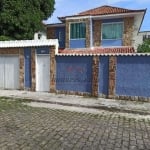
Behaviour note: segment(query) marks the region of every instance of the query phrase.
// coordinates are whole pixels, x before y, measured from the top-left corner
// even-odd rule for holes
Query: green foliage
[[[4,41],[11,40],[11,38],[6,36],[2,36],[4,35],[0,36],[0,41]]]
[[[138,46],[137,51],[140,53],[145,53],[150,52],[150,39],[146,39],[145,41],[144,39],[144,42]]]
[[[42,29],[43,25],[42,24],[42,20],[45,19],[53,13],[54,9],[55,0],[1,0],[0,5],[0,40],[14,39],[16,40],[25,39],[32,39],[35,32],[36,32]],[[6,37],[8,38],[3,38]]]

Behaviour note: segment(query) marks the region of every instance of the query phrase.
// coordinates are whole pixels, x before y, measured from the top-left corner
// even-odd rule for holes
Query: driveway
[[[25,105],[20,101],[15,101],[10,98],[6,99],[1,97],[0,104],[0,149],[3,150],[150,150],[150,120],[145,118],[144,119],[136,117],[132,118],[132,117],[125,116],[112,112],[103,111],[97,114],[80,112],[69,111],[57,109],[43,108],[36,108]]]

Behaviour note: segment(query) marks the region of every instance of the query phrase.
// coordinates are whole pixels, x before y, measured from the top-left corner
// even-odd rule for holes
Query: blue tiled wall
[[[122,46],[123,41],[121,40],[123,39],[118,39],[114,40],[103,40],[101,41],[101,45],[105,47],[114,46]]]
[[[116,80],[116,94],[118,95],[131,96],[135,96],[150,97],[150,58],[146,56],[134,56],[130,57],[130,56],[123,57],[119,56],[121,57],[117,57],[117,61]]]
[[[65,48],[65,26],[63,27],[56,27],[55,36],[59,41],[59,48]]]
[[[99,94],[109,95],[108,94],[108,84],[109,70],[109,57],[103,56],[101,58],[100,56],[99,69]]]
[[[86,40],[84,39],[72,39],[74,40],[70,40],[70,48],[85,48],[86,46]]]
[[[90,93],[91,91],[92,85],[92,57],[69,57],[65,56],[65,57],[58,56],[57,58],[56,56],[56,88],[57,90],[70,91],[81,92],[85,92]]]

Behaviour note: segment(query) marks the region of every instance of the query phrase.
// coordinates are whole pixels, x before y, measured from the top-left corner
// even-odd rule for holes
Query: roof
[[[56,39],[45,39],[43,40],[23,40],[9,41],[0,41],[0,48],[10,48],[14,47],[12,48],[19,47],[34,47],[45,46],[49,46],[56,45],[57,48],[58,46],[58,40]]]
[[[129,53],[135,53],[135,51],[133,47],[123,46],[121,47],[96,47],[92,49],[88,48],[80,49],[69,49],[59,50],[59,53],[56,55],[63,56],[87,56],[94,55],[109,54],[119,54],[124,53],[122,54]]]
[[[136,10],[128,9],[117,7],[110,6],[106,5],[99,7],[85,11],[79,13],[75,15],[69,16],[61,17],[58,19],[63,19],[69,17],[74,17],[85,16],[89,16],[104,15],[117,14],[130,13],[145,12],[146,10],[147,9],[142,9]]]

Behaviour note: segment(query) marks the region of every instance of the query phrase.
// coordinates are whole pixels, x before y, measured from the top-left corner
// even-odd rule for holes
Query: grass
[[[24,107],[28,107],[29,106],[22,104],[25,102],[29,102],[29,100],[22,99],[16,98],[1,97],[0,98],[0,112],[5,111],[11,110],[14,109],[19,109]]]

